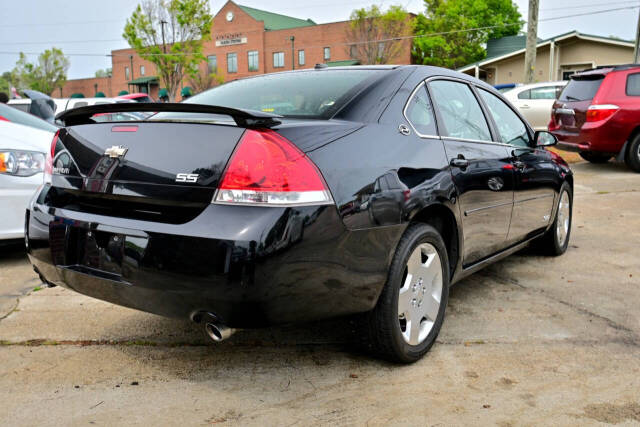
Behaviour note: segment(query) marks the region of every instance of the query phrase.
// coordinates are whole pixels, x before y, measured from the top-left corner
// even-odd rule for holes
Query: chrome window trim
[[[422,81],[412,92],[405,104],[403,111],[403,115],[404,119],[408,122],[411,128],[414,132],[417,135],[421,138],[436,139],[441,139],[440,135],[435,135],[423,134],[418,131],[413,124],[408,118],[406,113],[410,103],[419,89],[424,88],[426,94],[426,86],[425,81]],[[434,113],[433,116],[434,122],[437,128],[437,121]],[[432,112],[435,107],[432,103]],[[430,104],[432,102],[429,100]]]
[[[442,136],[444,137],[440,137],[444,140],[450,140],[466,142],[470,142],[490,145],[494,145],[506,147],[516,147],[512,145],[499,142],[482,140],[469,139],[465,138],[454,137]]]

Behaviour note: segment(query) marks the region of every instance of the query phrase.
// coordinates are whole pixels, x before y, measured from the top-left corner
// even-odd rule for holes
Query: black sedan
[[[106,301],[170,317],[188,318],[201,323],[215,341],[227,338],[232,330],[356,314],[370,350],[398,362],[414,362],[430,349],[442,325],[450,285],[535,241],[551,255],[560,255],[567,250],[571,225],[573,176],[566,162],[544,147],[557,142],[546,132],[534,132],[519,114],[493,87],[460,73],[425,66],[367,66],[293,71],[234,81],[197,95],[180,104],[112,104],[74,109],[57,116],[66,125],[55,136],[47,165],[48,177],[27,211],[26,238],[30,260],[45,281]],[[96,114],[157,111],[150,119],[118,123],[96,123]]]

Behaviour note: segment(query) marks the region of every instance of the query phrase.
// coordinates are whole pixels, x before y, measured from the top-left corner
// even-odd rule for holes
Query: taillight
[[[604,104],[600,105],[592,105],[588,107],[586,114],[586,122],[595,122],[599,121],[604,120],[610,117],[618,110],[619,110],[619,106],[610,104]]]
[[[278,205],[332,204],[330,193],[319,171],[309,158],[292,143],[272,130],[252,130],[248,129],[244,134],[232,155],[214,199],[215,202],[229,204]]]
[[[44,183],[51,183],[52,181],[53,163],[53,159],[55,155],[55,150],[59,137],[60,129],[54,135],[51,145],[50,149],[46,155],[44,171]]]

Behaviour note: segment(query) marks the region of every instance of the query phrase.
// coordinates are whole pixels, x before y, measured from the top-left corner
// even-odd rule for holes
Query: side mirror
[[[556,137],[551,133],[547,131],[536,131],[534,135],[535,147],[544,147],[556,145],[558,141]]]

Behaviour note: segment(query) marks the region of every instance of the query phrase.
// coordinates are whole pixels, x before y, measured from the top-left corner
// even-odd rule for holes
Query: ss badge
[[[180,173],[176,175],[176,179],[175,180],[176,182],[187,183],[196,183],[198,179],[199,175],[195,174]]]

